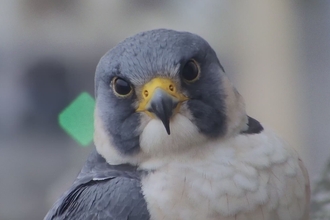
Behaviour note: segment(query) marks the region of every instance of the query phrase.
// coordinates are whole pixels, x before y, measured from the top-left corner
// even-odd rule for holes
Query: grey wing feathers
[[[44,220],[58,220],[63,219],[82,220],[86,219],[109,220],[147,220],[150,218],[144,198],[141,189],[140,175],[138,171],[130,170],[130,167],[116,166],[97,164],[94,163],[95,161],[104,163],[103,159],[98,155],[92,155],[92,160],[88,160],[79,176],[71,188],[55,203],[54,207],[50,210]],[[89,172],[87,167],[90,167]]]

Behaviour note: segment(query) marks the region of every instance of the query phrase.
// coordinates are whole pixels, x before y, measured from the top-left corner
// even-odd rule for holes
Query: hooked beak
[[[142,94],[143,99],[142,99],[137,110],[139,112],[145,111],[151,117],[155,116],[162,121],[168,135],[170,135],[170,120],[173,115],[178,111],[180,103],[184,101],[188,100],[188,98],[182,94],[177,92],[176,86],[171,80],[163,78],[155,78],[143,86]]]
[[[153,97],[150,101],[148,106],[147,109],[150,113],[154,113],[162,122],[169,136],[170,134],[170,126],[169,128],[170,119],[173,114],[174,109],[176,108],[179,102],[179,101],[176,97],[171,96],[163,90],[159,88],[157,88],[154,92]]]

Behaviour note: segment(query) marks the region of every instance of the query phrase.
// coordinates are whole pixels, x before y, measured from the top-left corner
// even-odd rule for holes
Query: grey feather
[[[136,170],[136,167],[129,165],[110,166],[95,150],[90,156],[71,188],[55,203],[53,207],[46,216],[44,220],[59,220],[66,219],[81,220],[85,219],[110,220],[146,220],[150,219],[145,200],[141,191],[141,178],[142,172]]]

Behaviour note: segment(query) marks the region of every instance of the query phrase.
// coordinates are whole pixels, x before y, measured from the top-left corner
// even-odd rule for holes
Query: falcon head
[[[194,34],[162,29],[158,29],[140,33],[124,40],[104,55],[97,66],[95,80],[96,107],[95,112],[95,135],[94,139],[97,150],[110,164],[116,164],[125,163],[138,164],[146,158],[173,155],[199,148],[203,143],[232,136],[247,128],[247,119],[243,100],[227,78],[215,52],[204,39]]]

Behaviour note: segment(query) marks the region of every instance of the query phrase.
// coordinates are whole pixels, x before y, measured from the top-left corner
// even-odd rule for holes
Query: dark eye
[[[121,78],[114,78],[113,83],[113,88],[115,93],[120,96],[127,96],[132,93],[132,88],[130,84],[128,82]]]
[[[199,66],[195,60],[189,60],[185,65],[182,70],[181,74],[184,80],[186,80],[188,82],[193,82],[198,79],[200,72]]]

